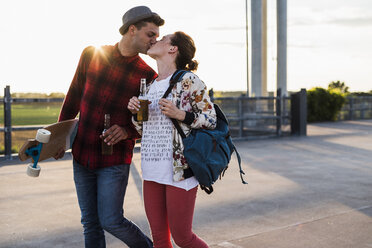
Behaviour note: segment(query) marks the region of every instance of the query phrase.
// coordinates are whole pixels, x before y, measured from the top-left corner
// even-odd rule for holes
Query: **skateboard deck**
[[[52,124],[43,128],[47,130],[51,133],[49,141],[47,143],[43,143],[38,161],[42,161],[50,158],[56,155],[56,154],[60,149],[64,147],[65,151],[71,148],[73,142],[74,134],[76,134],[76,130],[78,121],[78,119],[73,119],[64,121]],[[28,139],[23,145],[19,151],[19,158],[22,162],[30,158],[34,161],[33,157],[25,152],[34,147],[38,146],[40,142],[35,139]]]

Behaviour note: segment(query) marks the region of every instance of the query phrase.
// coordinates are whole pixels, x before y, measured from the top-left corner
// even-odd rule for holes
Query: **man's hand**
[[[65,153],[65,150],[62,146],[54,156],[55,159],[57,160],[63,157]]]
[[[115,124],[107,130],[106,131],[104,134],[104,136],[100,134],[100,138],[103,138],[105,143],[106,142],[109,145],[114,145],[122,140],[124,140],[128,138],[128,134],[124,127],[121,127]]]

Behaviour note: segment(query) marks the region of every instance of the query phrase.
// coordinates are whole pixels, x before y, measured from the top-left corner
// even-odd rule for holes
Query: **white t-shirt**
[[[171,76],[161,81],[154,81],[149,90],[147,95],[149,100],[151,103],[149,106],[149,120],[143,123],[143,129],[141,141],[141,158],[142,176],[144,180],[156,182],[162,184],[170,185],[184,189],[189,190],[197,186],[198,182],[194,176],[181,181],[173,181],[173,143],[172,136],[173,124],[169,118],[162,114],[158,103],[160,98],[162,97],[169,86],[169,83]],[[167,99],[171,99],[172,95],[170,93]]]

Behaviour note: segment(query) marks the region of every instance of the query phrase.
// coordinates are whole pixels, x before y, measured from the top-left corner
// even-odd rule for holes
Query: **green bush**
[[[337,114],[341,109],[345,101],[345,97],[341,92],[337,91],[331,89],[327,90],[323,88],[317,87],[307,91],[307,107],[308,113],[307,118],[308,122],[334,121],[337,119]]]

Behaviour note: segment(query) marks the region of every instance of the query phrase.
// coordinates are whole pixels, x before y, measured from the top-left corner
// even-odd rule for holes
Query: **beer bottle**
[[[141,78],[140,90],[140,94],[138,98],[140,102],[140,108],[137,114],[137,120],[140,124],[141,123],[145,121],[148,121],[148,105],[149,103],[148,98],[146,94],[146,80],[145,78]]]
[[[105,139],[103,136],[101,144],[102,150],[102,155],[112,155],[113,151],[113,145],[109,145],[103,140]],[[104,128],[102,132],[102,136],[110,127],[110,114],[105,114],[104,119]]]

